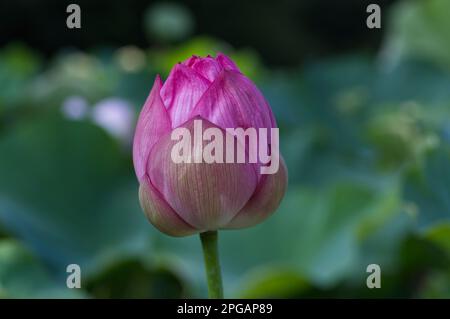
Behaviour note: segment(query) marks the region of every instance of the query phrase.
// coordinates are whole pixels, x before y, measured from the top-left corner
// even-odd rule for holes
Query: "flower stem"
[[[223,299],[223,292],[221,272],[218,251],[218,231],[207,231],[209,232],[200,233],[200,237],[202,244],[204,260],[206,271],[208,287],[208,292],[209,298],[214,299]]]

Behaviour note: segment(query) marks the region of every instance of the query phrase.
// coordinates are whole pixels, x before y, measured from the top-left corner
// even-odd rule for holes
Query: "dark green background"
[[[114,96],[127,102],[136,117],[158,72],[165,77],[173,64],[194,54],[205,55],[222,51],[233,57],[244,73],[257,83],[270,103],[280,126],[282,152],[289,168],[289,189],[279,209],[269,220],[251,229],[220,232],[220,246],[226,297],[450,297],[450,18],[450,2],[445,0],[411,1],[382,1],[382,30],[366,29],[365,1],[296,1],[230,2],[220,1],[150,4],[142,1],[78,2],[82,10],[82,30],[68,30],[65,26],[65,3],[61,1],[2,1],[0,9],[0,296],[5,298],[40,297],[205,297],[206,288],[199,238],[171,238],[158,232],[146,220],[137,203],[137,185],[131,161],[130,138],[118,138],[103,128],[89,115],[80,120],[68,119],[60,109],[69,96],[79,96],[88,103],[88,115],[98,102]],[[77,262],[82,268],[82,290],[71,290],[66,287],[66,265]],[[366,288],[366,266],[373,263],[381,265],[382,289]]]

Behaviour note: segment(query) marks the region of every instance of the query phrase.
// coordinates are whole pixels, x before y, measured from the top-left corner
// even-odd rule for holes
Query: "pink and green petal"
[[[190,154],[183,154],[186,160],[190,159],[191,163],[175,163],[171,157],[172,146],[179,141],[172,141],[169,134],[161,139],[154,148],[151,154],[147,170],[152,183],[162,194],[165,199],[181,218],[191,225],[202,231],[218,229],[225,226],[247,202],[255,190],[257,183],[257,177],[253,165],[248,163],[194,163],[193,157],[200,155],[197,149]],[[183,125],[193,134],[194,119]],[[210,127],[217,127],[203,119],[203,131]]]
[[[278,207],[286,191],[288,178],[286,166],[282,157],[280,155],[280,165],[277,173],[269,175],[261,175],[263,176],[255,192],[244,207],[225,228],[229,229],[242,228],[253,226],[263,221],[271,215]]]
[[[197,233],[198,231],[183,220],[177,214],[161,196],[157,189],[153,186],[147,176],[145,176],[140,185],[139,192],[139,197],[142,208],[150,222],[160,231],[169,235],[178,237],[191,235]]]

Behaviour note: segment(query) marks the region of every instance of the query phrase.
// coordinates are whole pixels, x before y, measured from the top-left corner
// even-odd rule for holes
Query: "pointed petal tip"
[[[240,69],[238,67],[234,61],[231,58],[224,54],[218,51],[216,59],[225,70],[227,70],[241,73]]]
[[[195,115],[200,115],[204,118],[223,128],[236,128],[240,127],[245,128],[252,127],[257,129],[262,128],[270,129],[276,127],[276,122],[272,111],[268,103],[255,84],[241,73],[228,69],[224,69],[218,75],[215,80],[205,91],[191,112],[189,118]],[[269,140],[271,135],[269,130]]]
[[[191,67],[184,64],[177,64],[172,70],[160,91],[160,94],[170,116],[173,128],[178,126],[189,118],[189,115],[203,94],[210,85],[210,81],[196,71]]]
[[[160,74],[157,74],[155,78],[154,85],[154,86],[156,85],[160,87],[163,85],[163,82],[161,77]]]
[[[133,162],[137,178],[140,182],[145,174],[146,166],[146,162],[151,149],[161,135],[169,131],[171,127],[171,122],[161,97],[160,92],[162,85],[161,77],[157,74],[152,88],[148,96],[140,113],[136,126],[133,143]]]

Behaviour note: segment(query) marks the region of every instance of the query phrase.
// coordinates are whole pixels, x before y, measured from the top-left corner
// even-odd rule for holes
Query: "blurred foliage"
[[[449,5],[447,0],[431,0],[427,1],[405,1],[396,7],[392,13],[391,22],[392,30],[388,38],[389,44],[387,49],[394,51],[389,53],[390,58],[395,60],[404,56],[417,57],[424,58],[434,63],[439,64],[447,68],[450,68],[450,21],[447,16]]]
[[[193,30],[194,24],[193,18],[188,9],[181,5],[174,3],[157,3],[149,7],[146,11],[144,21],[145,29],[147,32],[150,39],[154,37],[160,41],[167,42],[181,40],[191,34]]]
[[[301,68],[270,70],[264,67],[257,54],[250,49],[235,50],[223,41],[204,36],[193,38],[177,44],[143,49],[133,46],[87,52],[66,51],[45,63],[35,51],[17,43],[0,49],[0,232],[0,297],[98,297],[102,298],[193,297],[205,296],[205,281],[198,237],[172,238],[161,234],[146,221],[137,201],[137,184],[132,167],[130,145],[100,126],[91,115],[96,103],[106,98],[117,97],[127,101],[136,115],[148,93],[156,73],[167,75],[172,65],[193,54],[205,55],[223,51],[233,57],[244,72],[255,80],[271,104],[280,126],[282,151],[289,169],[289,189],[277,213],[266,222],[251,229],[222,232],[220,240],[226,295],[232,297],[450,297],[450,94],[449,49],[450,25],[444,15],[450,10],[450,2],[444,0],[406,1],[393,9],[385,45],[377,57],[355,52],[350,55],[310,61]],[[77,263],[82,267],[82,290],[66,289],[66,265]],[[382,271],[382,288],[371,290],[366,287],[366,266],[372,263],[380,264]],[[76,118],[68,116],[63,107],[69,97],[79,97],[87,108]],[[173,9],[162,8],[165,15]],[[162,26],[152,26],[154,33]]]
[[[41,262],[34,257],[30,252],[19,243],[12,240],[0,240],[0,298],[37,298],[41,297],[50,298],[77,298],[85,296],[80,291],[67,289],[60,285],[51,275]]]

